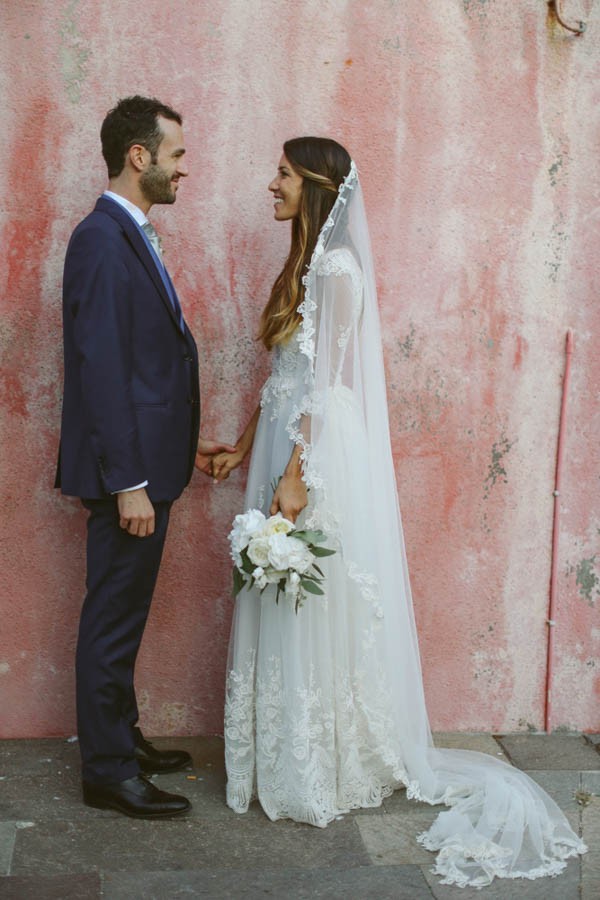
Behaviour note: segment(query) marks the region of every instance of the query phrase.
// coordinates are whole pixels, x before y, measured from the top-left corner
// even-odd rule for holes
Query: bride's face
[[[274,219],[281,221],[289,220],[296,217],[299,212],[303,178],[294,171],[286,156],[282,154],[276,176],[268,186],[268,190],[272,192],[274,197]]]

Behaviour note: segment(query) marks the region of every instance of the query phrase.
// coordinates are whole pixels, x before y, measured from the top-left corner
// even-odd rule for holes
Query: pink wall
[[[267,190],[284,138],[302,133],[330,134],[348,145],[362,173],[379,276],[394,451],[410,561],[429,709],[434,729],[515,730],[543,726],[553,478],[566,329],[574,328],[575,346],[562,504],[553,725],[598,731],[600,552],[599,287],[600,5],[590,0],[563,0],[564,15],[589,22],[585,37],[573,38],[557,24],[544,1],[480,0],[370,0],[159,2],[106,4],[97,0],[21,0],[0,10],[1,89],[6,101],[0,138],[5,183],[0,204],[1,245],[7,258],[0,268],[1,525],[0,732],[3,737],[66,734],[74,732],[73,656],[84,575],[85,516],[77,503],[52,492],[61,391],[60,294],[62,260],[69,233],[106,184],[97,135],[103,115],[118,97],[135,92],[154,93],[184,111],[191,172],[174,207],[155,211],[176,284],[202,349],[204,433],[236,438],[269,366],[265,353],[253,342],[258,316],[287,247],[288,227],[274,224]],[[243,473],[219,486],[198,475],[174,511],[166,555],[137,673],[145,727],[149,733],[216,733],[221,727],[224,670],[231,608],[226,532],[243,499]]]

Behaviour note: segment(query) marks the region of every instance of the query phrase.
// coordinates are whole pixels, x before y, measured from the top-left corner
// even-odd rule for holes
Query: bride
[[[496,877],[529,879],[560,873],[567,859],[586,849],[554,802],[531,779],[511,766],[478,752],[434,749],[428,723],[390,443],[374,273],[358,171],[345,149],[333,140],[307,137],[286,141],[276,176],[269,186],[274,198],[274,219],[291,222],[291,249],[261,317],[260,338],[273,355],[273,371],[262,390],[260,403],[232,453],[222,453],[213,459],[213,477],[224,480],[252,449],[245,505],[326,532],[327,545],[338,552],[322,561],[325,595],[308,597],[296,614],[292,600],[274,600],[274,587],[243,589],[236,601],[230,646],[225,717],[227,804],[242,814],[255,796],[270,819],[288,818],[322,827],[350,809],[377,806],[396,789],[406,787],[408,797],[449,807],[418,840],[428,849],[438,851],[435,870],[447,884],[484,886]]]

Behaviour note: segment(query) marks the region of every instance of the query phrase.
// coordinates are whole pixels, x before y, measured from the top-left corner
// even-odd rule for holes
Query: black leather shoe
[[[144,738],[140,729],[134,727],[135,757],[142,772],[158,774],[177,771],[191,765],[192,761],[190,754],[184,751],[172,750],[158,750]]]
[[[128,816],[136,818],[158,818],[178,815],[191,809],[191,804],[187,798],[159,790],[145,775],[138,775],[124,781],[110,784],[94,784],[83,781],[83,798],[86,805],[102,809],[114,809]]]

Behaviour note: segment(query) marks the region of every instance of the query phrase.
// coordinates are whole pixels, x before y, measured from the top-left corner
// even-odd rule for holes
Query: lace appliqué
[[[242,670],[229,672],[226,708],[226,760],[228,776],[227,804],[238,813],[246,811],[259,777],[261,805],[271,819],[288,818],[323,827],[336,816],[353,808],[377,806],[398,787],[407,783],[407,775],[399,755],[388,687],[382,670],[373,675],[372,662],[365,659],[352,676],[347,670],[336,670],[328,687],[318,685],[313,666],[309,669],[305,682],[295,687],[292,697],[285,694],[281,658],[273,656],[264,661],[256,678],[253,657]]]
[[[227,758],[228,781],[227,786],[227,803],[235,811],[241,813],[246,812],[251,801],[256,796],[254,755],[255,751],[255,688],[256,654],[254,650],[249,650],[243,669],[229,671],[227,679],[224,722],[224,730]]]
[[[263,387],[260,400],[261,408],[269,410],[271,422],[279,417],[285,404],[290,401],[296,392],[298,383],[304,380],[306,372],[306,359],[300,351],[298,333],[296,333],[286,345],[277,345],[274,351],[272,372]]]

